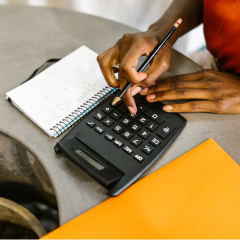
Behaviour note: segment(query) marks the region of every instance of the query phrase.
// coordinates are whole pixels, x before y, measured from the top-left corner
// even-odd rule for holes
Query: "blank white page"
[[[64,119],[75,110],[80,107],[106,86],[107,86],[96,60],[97,54],[86,46],[82,46],[74,51],[27,82],[6,93],[7,98],[10,98],[13,104],[18,108],[49,135],[53,137],[54,133],[52,127]]]

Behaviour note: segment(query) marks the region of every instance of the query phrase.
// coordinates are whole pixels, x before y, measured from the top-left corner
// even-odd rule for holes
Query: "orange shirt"
[[[226,72],[233,73],[240,73],[240,15],[240,0],[204,0],[204,30],[207,46],[207,48],[216,59],[222,70]]]

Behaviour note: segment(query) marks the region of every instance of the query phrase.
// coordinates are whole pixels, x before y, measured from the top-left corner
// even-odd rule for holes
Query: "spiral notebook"
[[[86,46],[82,46],[74,51],[27,82],[6,93],[6,98],[51,137],[57,137],[104,100],[117,90],[108,86],[102,75],[100,69],[96,60],[97,54]]]

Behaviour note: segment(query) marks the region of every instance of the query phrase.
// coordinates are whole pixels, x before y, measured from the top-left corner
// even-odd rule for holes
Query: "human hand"
[[[165,44],[161,49],[156,55],[151,63],[149,69],[144,73],[138,72],[135,68],[136,65],[140,56],[145,55],[148,57],[155,47],[161,40],[164,37],[158,32],[153,30],[149,30],[145,32],[134,34],[126,34],[111,48],[100,54],[97,58],[100,67],[104,77],[107,82],[109,86],[122,89],[128,81],[133,84],[131,88],[124,94],[123,99],[130,112],[134,115],[137,111],[137,109],[133,96],[144,88],[148,87],[154,84],[156,79],[169,68],[172,46],[168,40]],[[119,72],[119,78],[120,79],[116,80],[114,73]],[[115,67],[119,63],[119,68]]]
[[[145,95],[148,102],[154,102],[170,100],[178,100],[182,99],[191,101],[185,103],[169,105],[164,105],[163,110],[167,112],[207,112],[229,114],[235,114],[240,113],[240,78],[232,74],[211,70],[203,70],[198,72],[189,74],[175,76],[170,78],[159,80],[156,85],[143,89],[140,93],[141,95]]]

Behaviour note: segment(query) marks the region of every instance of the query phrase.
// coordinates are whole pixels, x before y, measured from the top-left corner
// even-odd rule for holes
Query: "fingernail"
[[[149,95],[147,96],[147,100],[150,100],[155,99],[156,95],[154,93],[153,95]]]
[[[133,96],[140,92],[142,89],[139,87],[137,87],[131,91],[131,95]]]
[[[148,92],[148,88],[146,88],[142,89],[142,91],[140,93],[140,94]]]
[[[165,105],[163,108],[164,111],[168,111],[172,110],[172,106],[170,105]]]
[[[128,106],[128,109],[131,114],[135,114],[136,112],[134,108],[130,106]]]

